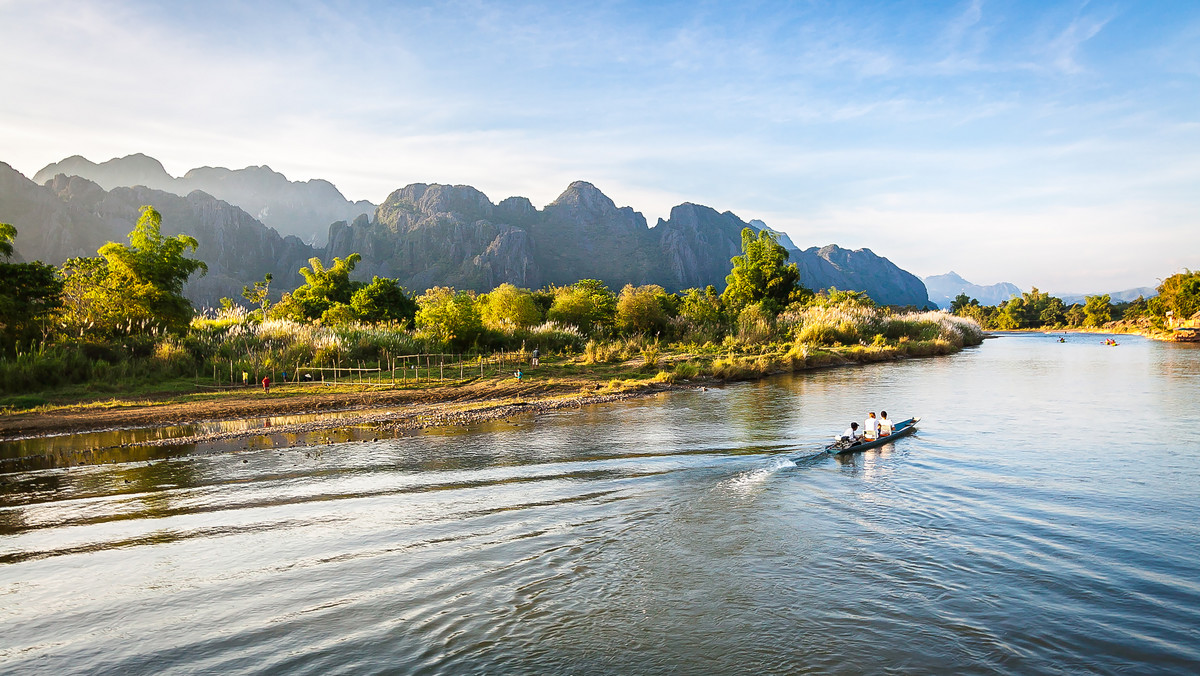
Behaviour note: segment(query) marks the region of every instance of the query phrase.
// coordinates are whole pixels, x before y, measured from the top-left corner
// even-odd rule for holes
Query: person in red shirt
[[[265,376],[262,381],[262,385],[265,393],[269,394],[269,390],[271,382],[270,376]]]

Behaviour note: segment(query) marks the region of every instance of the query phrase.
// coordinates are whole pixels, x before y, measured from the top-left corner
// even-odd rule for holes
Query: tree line
[[[1173,324],[1188,319],[1200,311],[1200,271],[1185,270],[1165,278],[1156,289],[1158,294],[1148,299],[1141,296],[1131,301],[1112,302],[1110,294],[1087,295],[1084,302],[1068,305],[1061,299],[1040,291],[1036,288],[993,306],[985,306],[965,294],[960,294],[951,302],[950,311],[955,315],[973,319],[986,329],[1003,330],[1121,327],[1157,331],[1167,331]]]
[[[616,292],[594,278],[532,290],[504,284],[484,294],[438,286],[414,295],[393,279],[374,277],[369,283],[350,279],[361,255],[333,259],[329,265],[314,257],[299,271],[305,283],[272,302],[272,274],[242,290],[243,301],[251,307],[248,321],[283,319],[331,326],[388,323],[419,332],[459,349],[496,343],[499,335],[549,322],[576,329],[588,338],[638,334],[667,338],[693,337],[718,340],[740,317],[774,317],[791,304],[811,302],[817,295],[800,285],[798,269],[769,232],[742,232],[742,254],[733,258],[726,288],[719,293],[714,286],[671,293],[657,285],[628,285]],[[205,262],[189,256],[199,243],[190,235],[163,236],[161,214],[151,206],[143,206],[126,244],[111,242],[97,250],[97,256],[72,258],[57,268],[41,263],[11,263],[17,229],[0,223],[0,352],[10,354],[33,345],[75,340],[109,340],[141,335],[180,335],[187,332],[198,314],[182,293],[189,276],[208,272]],[[227,297],[213,314],[234,312],[245,307]]]

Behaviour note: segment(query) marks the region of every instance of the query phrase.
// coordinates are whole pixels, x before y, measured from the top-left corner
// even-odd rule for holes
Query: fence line
[[[339,384],[356,384],[382,386],[404,386],[446,381],[459,382],[489,375],[502,375],[507,368],[519,369],[528,362],[526,353],[501,351],[497,353],[469,355],[446,353],[426,353],[395,355],[383,355],[374,367],[366,366],[366,360],[353,360],[346,365],[320,366],[296,364],[292,367],[280,366],[267,367],[248,363],[229,359],[229,385],[237,386],[236,372],[241,369],[243,386],[257,386],[265,375],[272,383]],[[218,366],[213,364],[213,381],[219,385],[222,381]]]

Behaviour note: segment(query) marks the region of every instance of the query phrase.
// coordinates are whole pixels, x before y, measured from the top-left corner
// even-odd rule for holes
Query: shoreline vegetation
[[[1164,279],[1156,289],[1157,295],[1150,298],[1139,297],[1131,301],[1113,302],[1108,294],[1089,296],[1083,302],[1067,306],[1061,299],[1035,289],[992,306],[985,306],[965,294],[960,294],[951,302],[950,311],[957,316],[974,319],[984,330],[1015,331],[1102,331],[1113,333],[1141,335],[1155,340],[1175,342],[1181,328],[1200,328],[1200,272],[1186,269]]]
[[[125,244],[109,242],[94,257],[73,259],[60,267],[0,262],[0,305],[0,439],[108,428],[124,428],[369,407],[508,406],[540,400],[546,406],[697,384],[747,379],[810,368],[950,353],[981,342],[984,334],[975,320],[911,308],[879,307],[862,292],[807,289],[800,284],[800,272],[770,231],[742,230],[742,254],[733,257],[723,291],[711,286],[671,293],[656,285],[626,285],[617,292],[595,278],[533,290],[502,283],[484,293],[437,286],[412,294],[392,279],[352,280],[358,253],[324,262],[315,258],[298,271],[305,283],[283,295],[271,290],[272,273],[242,291],[243,302],[223,298],[220,308],[196,311],[182,294],[184,283],[206,265],[186,255],[197,247],[190,235],[162,236],[160,213],[147,205]],[[15,228],[0,227],[0,257],[11,253]]]
[[[531,368],[532,350],[473,357],[425,369],[409,369],[404,382],[376,362],[321,383],[294,380],[272,385],[269,395],[255,384],[200,388],[193,377],[164,380],[129,393],[97,394],[95,383],[63,390],[57,402],[30,396],[32,407],[23,410],[9,407],[0,416],[0,440],[133,428],[174,426],[216,421],[351,412],[359,414],[275,427],[273,433],[300,432],[359,424],[376,424],[396,430],[503,418],[515,411],[539,412],[648,395],[675,389],[698,388],[804,370],[949,354],[982,342],[983,334],[974,324],[941,312],[897,313],[881,308],[857,308],[853,311],[820,308],[782,316],[782,333],[804,335],[808,343],[800,340],[748,343],[728,339],[721,344],[665,344],[640,336],[602,342],[590,340],[577,351],[568,346],[550,354],[540,353],[540,365]],[[150,443],[172,444],[263,435],[261,428]],[[840,338],[848,340],[859,331],[876,330],[872,343],[819,345],[840,340],[824,333],[839,330],[847,333]],[[281,327],[269,324],[250,329],[270,336]],[[476,369],[482,364],[485,374],[467,374],[467,364]]]

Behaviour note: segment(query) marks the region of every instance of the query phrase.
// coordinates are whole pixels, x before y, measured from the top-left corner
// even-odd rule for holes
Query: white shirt
[[[839,438],[846,437],[853,439],[859,437],[860,433],[852,428],[848,427],[842,434]]]
[[[892,422],[888,419],[884,418],[879,418],[878,423],[879,429],[881,434],[891,434],[893,430]]]
[[[877,438],[879,433],[879,422],[877,418],[867,418],[864,427],[864,435],[870,438]]]

